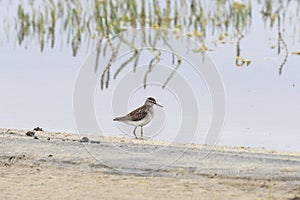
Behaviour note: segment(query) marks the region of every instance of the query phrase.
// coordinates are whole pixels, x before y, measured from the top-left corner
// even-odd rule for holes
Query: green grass
[[[76,56],[82,44],[88,44],[88,46],[96,46],[97,56],[95,67],[96,72],[98,69],[100,54],[105,55],[108,47],[113,52],[109,62],[102,73],[101,80],[101,88],[107,88],[110,80],[110,67],[114,60],[118,54],[118,47],[113,45],[109,40],[115,35],[129,28],[140,28],[147,27],[171,29],[180,33],[186,33],[187,37],[192,37],[204,47],[199,50],[204,53],[207,49],[206,44],[206,35],[214,35],[216,38],[214,44],[225,43],[227,37],[236,40],[237,46],[236,58],[242,58],[241,45],[241,41],[251,28],[253,9],[251,0],[239,1],[215,0],[216,1],[196,0],[92,0],[87,1],[77,0],[68,1],[50,0],[37,1],[27,0],[19,1],[18,9],[15,12],[15,26],[10,26],[15,28],[16,36],[20,45],[26,42],[33,40],[38,41],[42,52],[48,43],[51,48],[55,47],[57,38],[63,38],[63,43],[67,46],[71,47],[73,56]],[[299,33],[299,19],[300,0],[291,1],[273,0],[258,0],[261,12],[261,18],[267,28],[274,28],[274,35],[278,34],[278,55],[282,46],[285,50],[285,58],[280,66],[279,73],[281,74],[289,53],[282,32],[284,26],[287,22],[294,27],[295,33]],[[122,69],[133,62],[135,71],[140,52],[135,46],[133,41],[121,40],[132,49],[133,54],[128,60],[123,63],[114,75],[115,79]],[[181,59],[172,49],[172,45],[168,44],[169,50],[173,52],[177,60],[175,71],[180,67]],[[156,39],[152,39],[148,40],[145,38],[143,43],[148,44],[154,48]],[[157,55],[153,61],[149,63],[149,72],[155,63],[160,61]],[[252,61],[243,58],[246,62],[248,66]],[[290,17],[289,13],[297,13]],[[103,40],[109,41],[102,45]],[[14,37],[9,34],[8,37]],[[147,74],[144,79],[147,80]],[[8,34],[12,33],[7,30]],[[291,8],[294,12],[290,12]],[[168,79],[165,84],[170,80]]]

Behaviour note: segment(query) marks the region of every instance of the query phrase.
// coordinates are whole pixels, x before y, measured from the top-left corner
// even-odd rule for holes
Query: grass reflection
[[[112,45],[109,38],[129,28],[140,28],[147,27],[172,29],[181,33],[186,33],[186,37],[193,37],[202,46],[201,51],[205,52],[208,48],[205,44],[207,35],[212,35],[216,38],[213,43],[216,45],[226,43],[226,38],[233,38],[236,42],[236,66],[241,66],[241,63],[249,65],[252,61],[243,58],[241,51],[241,41],[251,28],[253,8],[252,7],[253,1],[249,0],[241,1],[237,1],[217,0],[212,2],[205,0],[115,0],[92,0],[88,1],[74,0],[69,1],[49,0],[37,1],[29,0],[19,1],[16,14],[15,28],[17,33],[18,42],[21,46],[25,41],[36,40],[39,42],[41,52],[45,49],[45,44],[49,44],[52,48],[55,46],[57,38],[61,38],[62,42],[71,47],[74,56],[76,56],[82,44],[86,44],[92,48],[96,45],[96,49],[98,54],[95,71],[98,71],[99,57],[102,52],[104,55],[108,47],[113,52],[110,62],[102,74],[101,84],[102,88],[107,87],[110,79],[110,66],[114,59],[118,53],[118,47]],[[281,74],[284,66],[288,58],[289,51],[284,39],[283,30],[284,24],[288,22],[293,28],[294,34],[299,33],[300,29],[299,22],[299,10],[300,0],[289,1],[273,0],[258,0],[257,3],[260,7],[261,13],[261,18],[268,29],[277,26],[278,43],[277,48],[280,55],[283,48],[284,60],[280,65],[279,74]],[[132,41],[123,40],[121,40],[133,50],[133,55],[121,65],[119,69],[114,75],[114,79],[122,69],[130,63],[134,62],[135,69],[140,54]],[[155,46],[155,39],[149,39],[145,38],[144,43],[148,42],[151,46]],[[178,61],[177,69],[180,64],[180,59],[175,52],[173,52]],[[108,42],[103,47],[102,43],[105,38]],[[152,64],[160,60],[156,57]]]

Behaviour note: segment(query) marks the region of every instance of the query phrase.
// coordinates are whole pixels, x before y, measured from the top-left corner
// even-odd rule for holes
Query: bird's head
[[[156,105],[160,107],[164,107],[162,105],[158,104],[154,98],[152,97],[148,97],[146,100],[145,105],[150,106]]]

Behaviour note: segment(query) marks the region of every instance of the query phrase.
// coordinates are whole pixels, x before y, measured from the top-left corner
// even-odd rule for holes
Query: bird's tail
[[[114,121],[122,121],[126,118],[124,117],[117,117],[112,120]]]

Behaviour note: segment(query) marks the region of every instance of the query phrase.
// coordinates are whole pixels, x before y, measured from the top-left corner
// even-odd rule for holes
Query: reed
[[[103,56],[109,47],[112,52],[110,61],[102,73],[101,87],[107,87],[110,79],[110,67],[117,55],[117,47],[110,43],[110,38],[129,28],[145,28],[150,27],[176,30],[180,33],[186,33],[187,37],[192,37],[197,41],[205,46],[206,38],[208,34],[215,35],[216,39],[214,44],[226,42],[225,37],[234,38],[237,43],[237,53],[236,57],[242,57],[241,52],[241,41],[250,29],[252,17],[252,5],[251,0],[237,1],[216,0],[213,4],[205,0],[108,0],[92,0],[88,1],[74,0],[70,1],[48,0],[39,1],[25,0],[19,2],[18,8],[16,12],[16,23],[15,27],[19,45],[32,40],[38,40],[42,52],[46,44],[50,44],[51,48],[55,47],[57,38],[60,38],[66,45],[71,47],[73,56],[77,55],[79,50],[83,44],[91,44],[91,49],[96,46],[97,57],[95,67],[95,73],[99,68],[99,57],[102,52]],[[299,19],[299,9],[300,1],[264,0],[257,0],[261,8],[262,19],[268,28],[272,28],[276,24],[284,25],[289,18],[290,22],[294,27],[295,34],[300,32]],[[114,79],[129,63],[133,62],[135,71],[138,63],[140,52],[131,41],[126,41],[123,37],[122,41],[131,48],[133,52],[132,56],[121,65],[114,75]],[[285,57],[287,54],[287,48],[284,41],[283,28],[278,28],[278,54],[280,54],[281,44],[286,48]],[[150,38],[144,38],[144,43],[148,44],[154,48],[156,39]],[[154,61],[149,63],[149,71],[153,68],[153,64],[160,60],[154,52]],[[180,57],[174,52],[178,64],[174,69],[175,71],[180,67]],[[288,14],[291,9],[295,11],[292,20]],[[280,66],[280,74],[286,61],[286,60]],[[108,41],[105,45],[101,45],[104,40]],[[169,45],[170,50],[172,51],[171,45]],[[10,34],[9,30],[6,34]],[[201,51],[205,51],[205,47]]]

